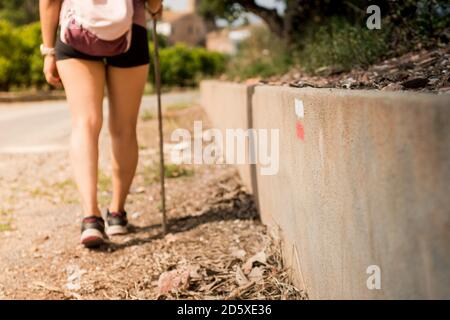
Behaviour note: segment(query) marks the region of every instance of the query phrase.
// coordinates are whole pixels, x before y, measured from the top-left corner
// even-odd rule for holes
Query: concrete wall
[[[253,91],[253,87],[249,86],[244,86],[233,83],[225,83],[213,81],[203,81],[200,86],[201,96],[201,104],[206,111],[214,127],[219,129],[224,132],[227,129],[248,129],[251,125],[251,119],[250,112],[251,104],[250,104]],[[239,173],[245,185],[255,194],[256,188],[255,166],[249,165],[237,165]]]
[[[278,227],[284,240],[285,258],[296,283],[307,291],[311,299],[450,298],[450,97],[408,93],[389,93],[259,86],[255,88],[210,81],[202,84],[202,102],[214,125],[222,129],[237,126],[280,130],[280,168],[277,175],[262,176],[257,165],[253,181],[243,170],[245,184],[255,183],[262,220],[267,224]],[[365,270],[371,265],[378,265],[381,270],[381,290],[368,290],[366,283],[369,276]],[[304,117],[296,115],[295,99],[303,101]]]

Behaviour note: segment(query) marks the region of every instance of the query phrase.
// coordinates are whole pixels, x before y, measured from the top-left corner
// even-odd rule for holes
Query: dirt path
[[[0,299],[160,299],[181,297],[190,299],[245,298],[299,299],[305,296],[290,284],[283,266],[277,241],[266,233],[266,228],[258,222],[252,198],[241,185],[234,169],[226,166],[171,167],[172,178],[167,181],[170,234],[163,238],[160,232],[159,193],[155,163],[156,123],[152,116],[147,114],[140,123],[141,157],[137,175],[133,185],[128,205],[132,229],[130,235],[112,238],[110,243],[95,251],[84,249],[78,244],[80,216],[75,185],[72,181],[67,153],[63,151],[43,154],[0,155]],[[201,110],[195,107],[186,109],[180,107],[166,113],[168,135],[175,126],[190,128],[194,119],[203,117]],[[103,208],[107,205],[110,195],[109,165],[107,136],[102,138],[102,155],[100,166],[99,196]]]

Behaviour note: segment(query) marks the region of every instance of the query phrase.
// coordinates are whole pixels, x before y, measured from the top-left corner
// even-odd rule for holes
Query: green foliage
[[[180,103],[176,103],[169,105],[165,108],[168,111],[176,111],[186,109],[190,107],[191,107],[191,103],[182,102]]]
[[[224,72],[226,64],[226,57],[220,53],[210,52],[203,48],[191,48],[183,44],[177,44],[171,47],[163,48],[160,51],[161,73],[161,80],[163,85],[168,86],[178,86],[182,87],[187,86],[195,86],[201,78],[217,75]],[[150,74],[152,81],[154,80],[154,75],[153,66],[151,67]],[[151,45],[151,52],[153,49],[153,45]]]
[[[24,58],[28,65],[28,74],[27,78],[24,82],[24,85],[29,86],[34,86],[41,87],[46,84],[45,78],[43,72],[43,59],[40,53],[39,47],[41,42],[41,30],[40,23],[36,22],[22,27],[18,29],[18,35],[22,41],[24,46]]]
[[[228,68],[228,75],[232,78],[244,79],[255,77],[267,77],[285,73],[291,68],[297,65],[301,67],[306,71],[313,73],[318,69],[324,67],[333,70],[348,70],[354,67],[364,67],[378,60],[386,54],[387,47],[386,42],[386,33],[381,31],[373,31],[363,27],[355,25],[342,18],[331,18],[319,26],[312,24],[304,28],[305,32],[297,46],[287,45],[281,40],[274,36],[264,28],[254,29],[250,38],[243,42],[237,55],[232,59]]]
[[[0,90],[8,90],[12,87],[28,87],[33,86],[40,87],[46,82],[42,73],[43,61],[39,51],[39,45],[41,41],[40,23],[36,23],[14,28],[10,23],[0,19]]]
[[[268,24],[270,30],[289,41],[302,37],[306,26],[313,22],[320,24],[332,17],[342,17],[350,23],[360,23],[366,18],[366,10],[369,5],[375,4],[379,6],[385,22],[391,21],[392,25],[396,27],[395,34],[406,35],[410,38],[420,38],[425,41],[431,38],[445,36],[448,43],[448,29],[450,25],[450,6],[448,0],[404,0],[400,1],[388,0],[293,0],[276,0],[285,8],[284,15],[261,6],[255,1],[241,0],[200,0],[200,12],[206,19],[221,18],[233,22],[250,12],[259,16]]]
[[[11,61],[4,57],[0,56],[0,90],[2,87],[2,79],[8,79],[10,75],[11,71]]]
[[[43,60],[39,51],[39,45],[41,42],[41,30],[39,22],[17,27],[4,20],[0,20],[0,90],[5,91],[15,88],[27,88],[32,87],[41,88],[47,85],[42,71],[43,67]],[[213,76],[223,72],[226,64],[226,58],[223,54],[209,52],[202,48],[190,48],[180,44],[173,47],[166,47],[167,43],[163,37],[158,40],[161,45],[161,61],[162,81],[164,85],[171,86],[191,86],[196,85],[201,78]],[[153,80],[153,68],[151,74]]]
[[[410,50],[441,45],[447,45],[450,41],[450,6],[447,0],[406,0],[402,1],[382,0],[309,0],[279,0],[285,9],[283,14],[260,6],[257,2],[244,0],[202,0],[200,4],[200,13],[205,17],[222,18],[232,23],[249,12],[257,15],[267,23],[269,31],[277,37],[266,34],[256,34],[242,44],[238,55],[232,59],[227,73],[234,78],[265,77],[286,72],[291,67],[298,65],[309,71],[313,71],[324,66],[345,71],[354,67],[364,67],[381,59],[400,55]],[[374,4],[381,8],[382,22],[382,30],[370,30],[366,29],[367,7]]]
[[[261,76],[266,77],[286,72],[292,66],[294,57],[284,42],[272,34],[265,27],[256,27],[252,29],[252,36],[250,37],[241,44],[237,55],[230,62],[227,73],[231,78],[248,78]]]
[[[11,24],[5,21],[0,20],[0,90],[7,90],[12,83],[22,80],[23,75],[21,70],[23,66],[22,56],[24,45],[17,36]]]
[[[239,1],[227,0],[204,0],[200,1],[199,10],[202,15],[206,18],[208,18],[212,16],[224,19],[230,23],[234,22],[237,19],[242,16],[243,10],[242,6],[239,5]]]
[[[192,169],[187,168],[187,167],[174,164],[166,164],[164,170],[165,168],[164,173],[165,177],[170,178],[190,177],[194,175],[194,170]]]
[[[361,26],[354,25],[341,18],[332,18],[327,23],[323,24],[316,29],[315,26],[310,29],[303,40],[304,46],[300,53],[300,65],[308,71],[313,72],[317,69],[323,67],[328,67],[340,70],[348,70],[354,67],[364,67],[378,60],[385,54],[387,49],[386,40],[386,34],[381,31],[374,31]]]
[[[195,172],[193,168],[184,165],[170,164],[165,164],[164,169],[164,174],[165,178],[173,179],[178,178],[185,178],[194,176]],[[158,163],[154,163],[144,167],[142,174],[143,174],[145,184],[151,184],[160,181],[160,167]]]
[[[450,7],[446,1],[438,0],[407,0],[400,2],[381,3],[382,8],[382,30],[368,30],[365,25],[367,14],[356,15],[353,20],[346,15],[325,19],[319,24],[311,21],[305,26],[303,34],[299,36],[300,64],[305,70],[312,72],[322,67],[329,67],[340,70],[348,70],[355,67],[365,67],[382,59],[403,54],[409,51],[424,47],[432,47],[441,42],[448,43],[448,33],[450,26]]]
[[[384,23],[390,27],[391,33],[389,42],[392,46],[399,47],[405,51],[410,49],[419,44],[422,46],[434,46],[439,43],[448,43],[450,40],[450,5],[447,0],[405,0],[401,2],[392,2],[390,5],[389,13],[386,17]]]
[[[10,231],[13,230],[12,226],[10,221],[6,221],[8,222],[0,222],[0,232]]]
[[[201,0],[200,11],[208,21],[223,18],[230,22],[234,21],[250,11],[264,19],[269,25],[268,30],[255,30],[254,35],[242,44],[238,54],[227,66],[228,58],[222,54],[212,53],[200,48],[190,48],[180,44],[169,48],[164,37],[158,38],[161,45],[162,83],[167,86],[195,86],[200,79],[217,75],[225,71],[233,78],[265,77],[284,73],[295,65],[299,65],[305,69],[313,72],[322,66],[345,70],[357,66],[365,66],[385,57],[389,57],[422,47],[431,47],[439,44],[448,45],[450,25],[450,7],[447,0],[406,0],[402,1],[380,0],[374,2],[370,0],[277,0],[286,7],[284,15],[263,8],[253,1],[241,0]],[[39,45],[41,40],[39,23],[27,24],[38,19],[38,0],[0,0],[0,90],[46,86],[42,72],[43,62],[39,52]],[[382,30],[366,30],[365,23],[367,6],[375,3],[380,6],[383,19]],[[153,67],[150,74],[153,80]]]
[[[21,25],[26,24],[37,21],[39,17],[39,9],[37,0],[0,0],[0,19],[6,20],[14,25]]]
[[[159,47],[160,49],[165,48],[169,46],[168,39],[167,37],[161,34],[157,34],[158,41]],[[148,32],[148,38],[151,44],[152,42],[153,44],[153,32]]]
[[[266,77],[277,74],[282,74],[296,65],[311,73],[315,73],[319,69],[332,71],[336,70],[345,71],[357,67],[365,67],[382,59],[400,55],[412,50],[440,45],[448,45],[450,26],[450,5],[445,0],[415,0],[395,1],[381,0],[375,3],[381,7],[382,23],[382,30],[369,30],[366,26],[367,15],[366,10],[371,1],[341,0],[332,1],[320,0],[309,1],[293,0],[284,0],[287,8],[284,19],[292,24],[290,36],[280,39],[271,35],[267,32],[254,32],[251,38],[243,43],[236,57],[232,58],[227,73],[233,78]]]
[[[152,120],[156,117],[155,116],[150,110],[144,110],[141,114],[141,120],[145,122]]]

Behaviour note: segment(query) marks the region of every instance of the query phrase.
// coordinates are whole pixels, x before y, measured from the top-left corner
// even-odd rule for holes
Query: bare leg
[[[111,204],[109,208],[111,212],[120,212],[125,210],[125,202],[134,177],[138,161],[138,146],[136,128],[139,110],[144,89],[148,73],[148,65],[129,68],[120,68],[108,66],[107,71],[107,81],[110,107],[109,126],[112,142],[113,196]]]
[[[99,136],[102,125],[102,105],[104,93],[105,77],[105,67],[102,62],[74,59],[61,60],[57,64],[58,70],[65,89],[71,113],[72,121],[71,149],[70,153],[75,176],[75,180],[81,195],[82,207],[84,216],[100,216],[97,199],[98,161],[98,144]]]

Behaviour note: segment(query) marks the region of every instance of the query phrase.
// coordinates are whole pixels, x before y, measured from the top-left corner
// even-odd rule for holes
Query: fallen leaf
[[[263,268],[259,267],[254,267],[248,275],[249,280],[256,282],[257,282],[263,278],[264,271]]]
[[[237,266],[236,271],[236,281],[240,287],[244,286],[250,282],[247,278],[244,273],[240,267],[241,266]]]
[[[193,265],[189,267],[189,277],[192,279],[202,279],[202,275],[199,273],[200,267],[200,265]]]
[[[81,278],[83,274],[87,273],[87,271],[82,269],[77,265],[68,265],[66,269],[68,275],[67,280],[65,287],[69,290],[73,291],[77,291],[81,289]]]
[[[254,262],[258,262],[262,264],[266,264],[267,260],[267,257],[264,251],[261,251],[259,252],[247,260],[243,266],[243,270],[245,274],[249,274],[253,268],[253,266]]]

